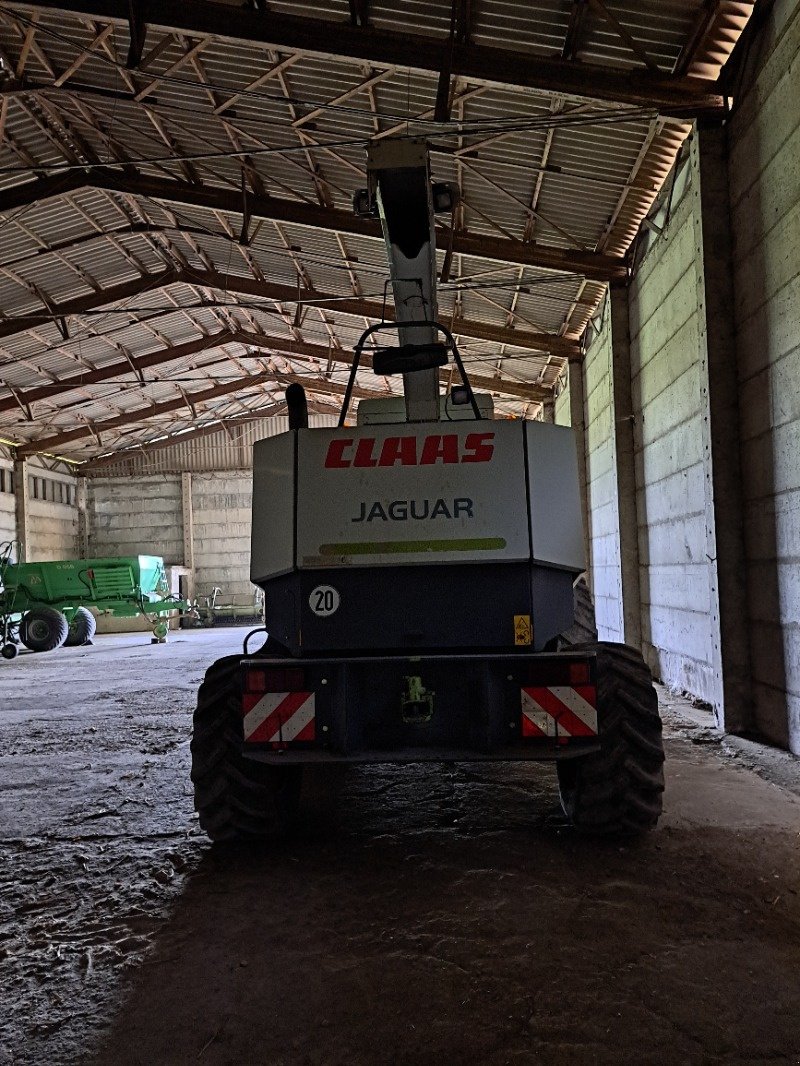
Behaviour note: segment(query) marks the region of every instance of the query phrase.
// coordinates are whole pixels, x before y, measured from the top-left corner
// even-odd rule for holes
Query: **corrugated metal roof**
[[[248,469],[251,465],[252,448],[256,441],[288,431],[288,418],[284,415],[276,415],[270,418],[247,421],[232,421],[227,430],[209,425],[210,433],[183,441],[178,436],[159,441],[149,440],[149,450],[135,449],[112,462],[96,462],[92,469],[92,476],[115,477],[138,474],[212,471]],[[337,419],[335,414],[309,413],[309,427],[316,428],[335,426]]]
[[[142,179],[166,179],[187,190],[222,189],[240,197],[244,175],[250,196],[349,211],[353,191],[365,181],[365,145],[371,137],[419,132],[429,138],[433,179],[457,183],[462,199],[455,223],[474,238],[498,238],[543,249],[625,254],[689,127],[645,109],[467,77],[452,80],[453,124],[432,124],[438,73],[350,58],[299,49],[150,27],[143,69],[127,71],[128,24],[26,4],[0,9],[0,55],[7,77],[20,71],[25,83],[3,94],[0,158],[0,434],[25,444],[83,428],[84,435],[63,446],[70,457],[89,458],[113,447],[188,428],[207,417],[234,418],[278,395],[279,384],[250,385],[246,378],[269,361],[277,370],[342,385],[346,359],[368,319],[336,306],[336,297],[381,303],[387,271],[381,240],[258,216],[241,244],[242,212],[154,198],[142,191]],[[606,287],[581,273],[519,265],[457,252],[439,292],[440,314],[506,332],[501,340],[483,340],[468,330],[458,339],[469,370],[498,381],[498,411],[531,418],[541,404],[502,392],[502,383],[555,386],[565,357],[510,343],[516,332],[579,339]],[[592,66],[716,77],[752,9],[752,2],[685,0],[604,0],[604,8],[586,4],[570,54],[590,79]],[[472,45],[548,60],[562,56],[570,34],[573,0],[472,0],[466,33]],[[370,0],[371,31],[448,40],[452,0]],[[271,0],[270,11],[311,21],[350,23],[348,0]],[[231,343],[173,359],[167,350],[231,328],[274,338],[275,352]],[[31,182],[61,174],[69,190],[1,211],[3,198]],[[324,293],[325,307],[260,294],[261,282]],[[91,187],[97,166],[122,162],[127,192]],[[239,376],[244,390],[195,403],[190,395]],[[62,384],[108,366],[131,368],[111,379]],[[182,397],[184,408],[146,417],[145,407]],[[165,356],[138,375],[136,360],[155,351]],[[317,355],[284,352],[288,342],[315,346]],[[368,370],[358,376],[361,389],[379,386]],[[137,411],[143,416],[129,425],[105,425]],[[233,152],[249,152],[244,168]]]

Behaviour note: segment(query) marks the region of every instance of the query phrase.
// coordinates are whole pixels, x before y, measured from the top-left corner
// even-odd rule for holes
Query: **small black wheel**
[[[199,691],[193,726],[191,749],[195,807],[198,812],[200,824],[212,841],[224,841],[265,839],[283,835],[293,827],[299,807],[302,767],[266,765],[244,757],[241,750],[242,742],[241,693],[239,675],[240,655],[223,657],[209,667]]]
[[[96,631],[96,620],[93,614],[86,608],[81,606],[76,609],[69,624],[68,635],[64,643],[68,647],[90,644]]]
[[[66,617],[63,613],[51,607],[42,605],[34,607],[26,612],[20,624],[19,636],[22,643],[31,650],[37,652],[52,651],[62,646],[67,638],[69,627]]]
[[[636,835],[655,827],[662,810],[662,794],[664,789],[662,725],[658,710],[658,702],[650,672],[638,651],[623,644],[601,642],[575,646],[575,650],[597,652],[597,706],[601,749],[590,754],[558,761],[557,768],[562,807],[576,828],[590,835]]]
[[[13,660],[17,655],[19,650],[16,644],[10,642],[5,644],[4,644],[0,650],[0,655],[7,660]]]

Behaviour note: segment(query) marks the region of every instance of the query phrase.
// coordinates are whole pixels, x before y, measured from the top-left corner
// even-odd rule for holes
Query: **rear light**
[[[549,656],[544,655],[534,658],[527,663],[525,672],[528,684],[542,686],[581,686],[594,684],[595,662],[594,657],[582,657],[563,654]]]
[[[246,665],[244,669],[244,692],[252,694],[261,694],[269,692],[296,692],[305,690],[305,673],[302,668],[292,667],[252,667]]]
[[[590,667],[588,662],[582,662],[574,663],[569,664],[569,681],[571,685],[590,685],[591,675]]]

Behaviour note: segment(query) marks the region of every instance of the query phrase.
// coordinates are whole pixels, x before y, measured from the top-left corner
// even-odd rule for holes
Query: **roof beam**
[[[128,0],[129,48],[126,63],[127,69],[137,69],[141,63],[147,32],[147,26],[145,20],[145,0]]]
[[[328,310],[351,316],[379,321],[384,317],[383,305],[356,298],[348,298],[280,284],[258,281],[253,278],[208,271],[187,271],[167,270],[159,274],[146,274],[140,278],[52,306],[48,313],[11,317],[0,321],[0,338],[12,336],[61,319],[99,309],[156,289],[179,283],[217,289],[241,296],[249,296],[281,303],[313,305]],[[553,335],[496,326],[464,319],[442,316],[443,321],[454,334],[551,354],[570,359],[581,358],[580,342]],[[385,319],[394,320],[394,307],[386,305]],[[129,309],[121,308],[120,313],[134,314]]]
[[[657,73],[660,69],[639,43],[602,0],[588,0],[590,6],[614,28],[620,38],[650,71]]]
[[[17,393],[24,403],[30,404],[88,386],[132,374],[138,377],[143,370],[169,362],[189,357],[206,350],[232,342],[236,336],[231,330],[223,330],[196,340],[164,348],[139,356],[104,365],[100,367],[61,377],[51,384],[27,389]],[[0,398],[0,413],[16,409],[17,403],[13,396]]]
[[[366,27],[348,22],[301,17],[270,11],[266,18],[246,8],[203,0],[162,0],[153,14],[162,29],[202,36],[211,35],[235,41],[243,41],[378,64],[395,65],[438,74],[441,68],[443,39]],[[665,115],[688,116],[724,112],[724,101],[716,82],[646,71],[630,71],[598,65],[575,64],[551,58],[457,41],[453,48],[451,74],[466,79],[659,109]],[[9,6],[59,11],[85,18],[111,20],[127,27],[129,11],[125,0],[41,0],[35,4],[18,4]]]
[[[575,59],[578,51],[581,29],[587,6],[588,0],[572,0],[567,32],[562,50],[562,60],[571,61]]]
[[[354,359],[352,353],[321,345],[316,345],[285,337],[278,337],[241,330],[223,330],[183,344],[166,347],[144,355],[123,360],[61,378],[50,384],[23,390],[13,390],[11,396],[0,398],[0,413],[28,407],[37,401],[46,400],[71,391],[133,374],[144,384],[140,376],[144,370],[193,356],[199,353],[233,343],[279,354],[288,358],[317,360],[326,366],[328,361],[349,367]],[[490,391],[507,396],[535,402],[552,397],[551,389],[535,384],[469,373],[470,382],[475,389]],[[440,382],[446,386],[450,380],[450,372],[444,368],[440,373]],[[361,363],[366,370],[372,365],[369,353],[363,353]]]
[[[136,296],[149,290],[163,287],[181,280],[176,271],[169,270],[159,274],[149,274],[129,282],[124,283],[58,304],[53,303],[48,314],[33,314],[21,316],[15,316],[0,320],[0,338],[12,336],[73,315],[79,315],[87,311],[106,306]]]
[[[258,386],[274,382],[282,384],[300,383],[307,391],[325,394],[344,395],[345,385],[323,379],[315,379],[299,375],[281,373],[273,371],[265,371],[189,393],[182,392],[178,398],[159,402],[100,421],[90,423],[18,446],[16,452],[18,459],[38,453],[51,453],[59,451],[64,445],[90,437],[98,439],[106,432],[142,422],[169,413],[186,408],[193,412],[197,405]],[[354,396],[376,398],[385,394],[378,390],[356,386],[353,391]]]
[[[0,196],[0,213],[88,187],[158,199],[189,206],[240,214],[242,210],[241,193],[142,175],[132,178],[111,168],[95,167],[87,171],[80,169],[5,189]],[[472,234],[461,231],[452,236],[452,252],[502,262],[580,274],[592,280],[607,282],[625,280],[628,274],[624,258],[575,249],[565,250],[512,239]],[[249,217],[383,240],[380,223],[373,219],[357,217],[353,212],[266,196],[247,195]],[[448,241],[450,231],[442,229]]]

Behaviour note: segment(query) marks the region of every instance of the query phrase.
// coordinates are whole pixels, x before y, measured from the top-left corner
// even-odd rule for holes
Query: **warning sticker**
[[[533,640],[533,635],[531,619],[531,615],[514,615],[515,646],[527,646],[532,644]]]

